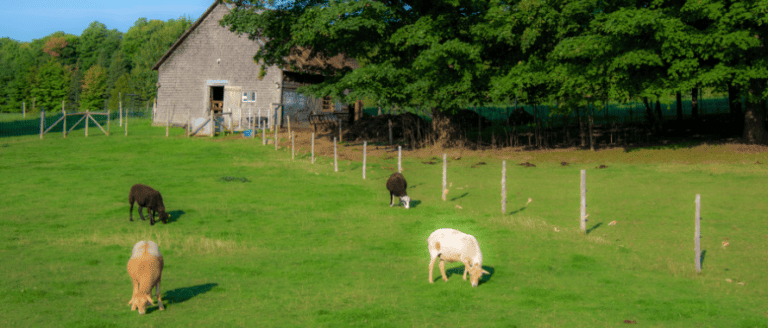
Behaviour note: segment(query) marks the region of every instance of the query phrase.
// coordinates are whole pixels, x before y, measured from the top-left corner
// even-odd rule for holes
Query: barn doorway
[[[224,86],[211,86],[209,90],[209,96],[210,102],[209,109],[213,111],[215,115],[216,114],[220,114],[222,113],[224,97]]]

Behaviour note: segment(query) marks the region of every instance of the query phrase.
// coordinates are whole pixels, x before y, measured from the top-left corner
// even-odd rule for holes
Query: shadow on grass
[[[598,223],[594,225],[590,228],[586,230],[586,234],[588,234],[602,225],[602,221],[601,223]]]
[[[195,286],[179,288],[165,292],[163,297],[164,305],[165,306],[172,304],[182,303],[200,294],[206,293],[214,288],[219,285],[216,283],[209,283]],[[146,310],[147,314],[160,309],[156,306]]]
[[[187,214],[182,210],[178,210],[174,211],[171,211],[166,213],[170,216],[169,217],[167,220],[168,223],[172,223],[177,221],[182,215]]]
[[[463,278],[464,270],[465,269],[463,263],[459,266],[447,269],[446,270],[446,276],[449,280],[454,274],[459,278]],[[490,280],[496,270],[492,267],[488,266],[483,266],[483,269],[490,273],[488,274],[483,274],[478,282],[478,286],[479,286]],[[433,281],[439,281],[443,279],[439,276]],[[467,280],[469,281],[469,274],[467,274],[468,278]],[[439,268],[436,269],[439,271]]]
[[[526,207],[528,206],[525,206],[515,211],[510,212],[509,214],[512,215],[519,213],[528,208]]]
[[[416,200],[411,200],[410,205],[409,203],[410,207],[411,208],[415,208],[422,203],[420,202],[422,201]]]
[[[702,250],[701,253],[700,257],[700,261],[702,269],[703,269],[704,264],[705,260],[706,252],[707,252],[706,250]]]
[[[465,192],[465,193],[457,197],[451,199],[451,201],[454,201],[464,197],[469,194],[467,193],[469,192]]]

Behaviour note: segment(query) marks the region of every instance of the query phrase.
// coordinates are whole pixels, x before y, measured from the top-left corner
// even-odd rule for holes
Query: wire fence
[[[24,114],[20,113],[0,113],[0,137],[12,137],[30,135],[40,135],[41,131],[41,118],[44,114],[42,125],[43,131],[48,130],[54,123],[58,123],[46,133],[62,133],[64,128],[64,122],[58,122],[64,114],[60,110],[51,112],[45,111],[33,114],[31,113]],[[74,133],[84,133],[85,127],[85,120],[80,120],[80,115],[71,115],[76,112],[67,110],[66,128],[67,134]],[[113,131],[118,131],[114,128],[120,125],[121,114],[117,111],[109,111],[109,118],[105,115],[92,115],[91,117],[106,130],[108,118]],[[151,111],[135,109],[122,111],[122,119],[125,120],[129,118],[151,118]],[[93,114],[102,114],[107,113],[107,111],[89,111]],[[89,127],[98,129],[93,123],[93,121],[88,121]]]

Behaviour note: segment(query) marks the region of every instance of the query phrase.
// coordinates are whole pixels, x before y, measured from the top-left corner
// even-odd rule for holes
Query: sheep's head
[[[135,295],[129,302],[128,304],[131,305],[131,311],[138,309],[139,314],[145,314],[146,308],[147,303],[148,303],[154,306],[154,304],[152,300],[150,295]]]
[[[164,210],[160,210],[162,211],[159,211],[159,217],[165,225],[166,222],[167,224],[167,218],[168,220],[169,216]]]
[[[483,274],[490,274],[487,270],[483,270],[481,265],[476,263],[476,264],[469,268],[470,279],[472,287],[477,287],[479,283],[479,280]]]
[[[400,197],[400,201],[403,203],[405,208],[408,209],[410,208],[410,203],[411,199],[409,196],[405,195],[405,196]]]

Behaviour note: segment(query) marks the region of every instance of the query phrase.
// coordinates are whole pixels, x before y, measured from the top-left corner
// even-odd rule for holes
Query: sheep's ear
[[[486,274],[490,275],[490,273],[488,271],[484,270],[482,270],[483,275],[484,274]]]

